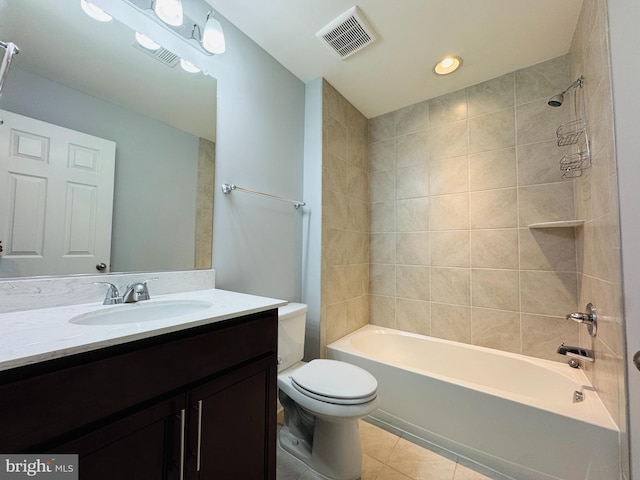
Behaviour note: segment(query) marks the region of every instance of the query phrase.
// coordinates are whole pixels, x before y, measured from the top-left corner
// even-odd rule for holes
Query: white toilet
[[[377,406],[377,381],[371,374],[359,367],[341,361],[318,359],[303,363],[305,328],[307,305],[291,303],[279,309],[278,354],[279,359],[278,378],[279,399],[284,409],[284,424],[279,433],[279,441],[282,448],[302,461],[314,471],[332,480],[353,480],[361,477],[362,457],[358,428],[358,419],[370,414]]]

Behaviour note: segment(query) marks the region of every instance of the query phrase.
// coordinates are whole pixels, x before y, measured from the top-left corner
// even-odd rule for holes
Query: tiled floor
[[[506,477],[485,470],[477,465],[466,462],[452,454],[407,435],[397,435],[365,421],[360,421],[360,433],[363,452],[363,467],[362,480],[506,480]],[[318,480],[322,478],[312,472],[301,462],[278,447],[277,480]]]

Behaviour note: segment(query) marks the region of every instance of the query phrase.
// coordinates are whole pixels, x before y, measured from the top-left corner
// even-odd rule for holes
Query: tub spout
[[[591,350],[573,346],[567,346],[563,343],[558,347],[557,352],[558,354],[565,355],[574,358],[591,362],[594,362],[595,360],[594,352]]]

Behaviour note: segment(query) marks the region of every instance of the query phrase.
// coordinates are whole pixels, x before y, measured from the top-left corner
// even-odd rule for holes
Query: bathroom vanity
[[[186,316],[129,325],[80,325],[69,322],[59,323],[58,346],[76,342],[76,347],[68,347],[0,362],[0,432],[0,452],[75,453],[80,455],[80,479],[182,479],[215,478],[275,479],[277,307],[287,302],[213,290],[199,293],[199,298],[209,298],[213,307]],[[65,318],[66,307],[1,315],[9,325],[22,325],[39,314],[43,319],[45,333],[59,319]],[[89,336],[104,335],[101,341],[78,338],[90,329]],[[216,296],[223,295],[228,300],[222,307]]]

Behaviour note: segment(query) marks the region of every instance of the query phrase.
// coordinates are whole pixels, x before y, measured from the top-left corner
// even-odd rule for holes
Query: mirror
[[[216,106],[216,79],[201,73],[188,73],[178,65],[168,66],[166,55],[161,58],[138,46],[131,29],[115,20],[105,23],[91,19],[80,9],[80,0],[32,0],[0,1],[0,40],[15,42],[21,51],[14,57],[0,100],[0,109],[116,142],[116,156],[110,272],[186,270],[196,268],[211,268],[214,162]],[[13,268],[13,273],[0,276],[21,276],[19,269]],[[72,273],[98,274],[96,270]],[[42,274],[56,275],[64,272],[50,271]]]

